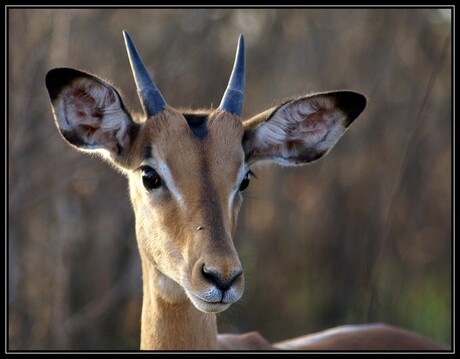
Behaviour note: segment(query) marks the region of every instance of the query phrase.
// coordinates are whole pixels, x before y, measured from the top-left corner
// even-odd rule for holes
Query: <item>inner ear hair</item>
[[[101,151],[103,155],[109,154],[109,158],[116,160],[122,158],[126,149],[130,146],[139,130],[139,125],[134,122],[125,107],[120,95],[112,85],[93,75],[78,70],[66,68],[58,68],[50,71],[46,77],[46,84],[53,106],[56,123],[63,137],[72,145],[83,151]]]
[[[247,162],[251,164],[260,161],[272,161],[287,165],[295,165],[308,163],[318,159],[327,153],[337,142],[349,126],[363,110],[366,104],[366,100],[364,96],[355,92],[347,91],[336,91],[332,92],[320,93],[289,100],[274,108],[268,110],[244,122],[245,131],[243,139],[243,145]]]

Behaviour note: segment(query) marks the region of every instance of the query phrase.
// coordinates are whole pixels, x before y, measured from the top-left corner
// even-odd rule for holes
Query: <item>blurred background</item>
[[[24,9],[8,9],[8,293],[8,349],[13,350],[95,350],[138,349],[142,294],[140,265],[134,233],[134,225],[125,178],[97,158],[78,153],[62,140],[54,125],[43,77],[53,67],[77,67],[111,80],[122,92],[126,106],[140,110],[121,32],[128,29],[168,103],[176,107],[215,107],[221,100],[232,66],[238,35],[244,33],[247,49],[247,72],[244,117],[250,117],[290,97],[314,91],[349,89],[367,94],[368,107],[329,155],[308,166],[295,168],[268,166],[257,169],[241,211],[235,242],[245,269],[246,287],[243,299],[218,317],[221,332],[242,332],[257,330],[272,342],[344,324],[385,322],[405,327],[450,345],[452,326],[452,123],[451,10],[419,9]]]

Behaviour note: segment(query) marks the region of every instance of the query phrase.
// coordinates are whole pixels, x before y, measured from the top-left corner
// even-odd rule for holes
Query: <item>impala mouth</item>
[[[229,308],[232,303],[227,303],[222,301],[218,302],[214,302],[208,301],[197,296],[191,293],[187,292],[187,294],[189,298],[197,309],[206,313],[218,313],[223,311]]]
[[[233,293],[227,293],[228,291],[223,293],[219,290],[214,288],[209,290],[202,293],[196,294],[186,289],[185,291],[188,297],[197,309],[207,313],[218,313],[223,311],[227,309],[234,303],[240,299],[241,295],[235,295],[233,290],[228,290]]]

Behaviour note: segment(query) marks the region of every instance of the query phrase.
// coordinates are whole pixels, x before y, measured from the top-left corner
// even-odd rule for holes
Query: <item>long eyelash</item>
[[[250,176],[251,177],[255,178],[256,180],[258,178],[255,173],[251,170],[249,170],[248,173]]]

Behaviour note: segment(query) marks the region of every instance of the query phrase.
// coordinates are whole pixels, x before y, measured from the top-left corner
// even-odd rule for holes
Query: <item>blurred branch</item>
[[[422,101],[416,116],[413,117],[405,140],[403,149],[401,153],[400,159],[388,199],[388,204],[384,212],[384,218],[382,230],[379,240],[379,248],[375,263],[372,269],[369,281],[369,296],[366,313],[366,320],[369,320],[375,302],[375,298],[377,290],[377,279],[384,256],[385,248],[387,244],[390,227],[393,216],[393,206],[395,197],[399,190],[402,182],[403,177],[408,165],[408,154],[416,132],[420,127],[423,120],[423,113],[431,97],[435,82],[447,55],[451,39],[450,30],[444,40],[442,49],[438,59],[431,73],[427,83]]]
[[[140,278],[140,274],[138,270],[138,257],[136,252],[134,250],[123,272],[124,273],[111,287],[102,297],[94,299],[78,312],[74,314],[66,320],[64,326],[70,334],[74,334],[93,322],[98,318],[106,314],[126,297],[133,289],[133,282],[138,283],[132,279],[135,278]]]

